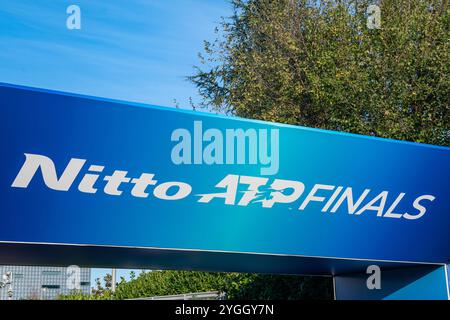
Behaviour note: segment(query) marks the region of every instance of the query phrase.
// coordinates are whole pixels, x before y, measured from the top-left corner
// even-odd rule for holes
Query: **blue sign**
[[[326,258],[330,261],[348,260],[443,264],[450,260],[450,194],[450,148],[441,147],[293,126],[69,94],[2,84],[0,88],[1,150],[0,183],[0,242],[6,245],[66,246],[166,250],[296,257]]]
[[[448,300],[449,298],[447,277],[444,264],[444,266],[428,267],[421,266],[413,268],[409,268],[383,271],[380,282],[381,282],[379,290],[368,290],[367,285],[367,274],[351,274],[335,277],[335,295],[337,300],[439,300]]]

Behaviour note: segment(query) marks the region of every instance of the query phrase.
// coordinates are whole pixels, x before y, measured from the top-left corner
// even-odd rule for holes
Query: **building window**
[[[17,280],[18,279],[23,279],[24,275],[20,273],[14,273],[13,275],[13,279]]]
[[[45,289],[60,289],[60,285],[42,285],[42,288]]]
[[[83,286],[89,286],[90,284],[90,282],[81,282],[80,285]]]
[[[47,276],[56,276],[61,274],[61,271],[54,271],[44,270],[42,273],[42,275]]]

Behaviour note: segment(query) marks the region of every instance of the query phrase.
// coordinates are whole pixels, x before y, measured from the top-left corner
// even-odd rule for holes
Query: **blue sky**
[[[178,101],[181,107],[189,108],[189,98],[199,101],[195,87],[184,78],[193,73],[193,66],[198,64],[197,54],[202,51],[204,40],[213,40],[215,36],[214,31],[222,16],[231,16],[231,6],[227,0],[82,0],[75,1],[58,0],[0,0],[0,82],[10,83],[138,102],[168,106],[174,106],[174,98]],[[81,8],[81,30],[70,30],[66,28],[66,8],[74,3]],[[92,280],[111,271],[106,269],[93,270]],[[118,278],[130,274],[127,269],[118,272]]]
[[[222,16],[229,16],[231,12],[231,5],[225,0],[80,0],[76,1],[58,0],[0,0],[0,81],[118,99],[129,100],[173,107],[176,98],[182,106],[189,106],[188,101],[189,97],[197,98],[196,89],[184,79],[193,72],[193,65],[198,64],[197,54],[202,50],[204,40],[213,40],[214,30]],[[77,4],[81,8],[82,30],[67,30],[66,25],[66,8],[71,4]]]

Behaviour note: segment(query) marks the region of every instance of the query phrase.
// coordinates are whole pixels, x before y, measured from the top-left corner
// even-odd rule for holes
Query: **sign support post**
[[[421,266],[388,270],[382,270],[381,275],[381,289],[370,289],[367,283],[369,276],[365,273],[360,273],[340,275],[334,277],[335,294],[335,300],[448,300],[448,279],[445,265],[435,266]]]

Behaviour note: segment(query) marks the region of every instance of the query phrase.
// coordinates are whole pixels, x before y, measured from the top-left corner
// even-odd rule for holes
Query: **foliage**
[[[100,278],[95,279],[96,287],[92,288],[92,291],[90,295],[86,295],[81,291],[77,290],[73,290],[70,294],[66,295],[61,295],[57,298],[60,300],[111,300],[115,298],[111,290],[112,286],[112,277],[110,274],[106,274],[103,279],[105,284],[104,288],[100,279]]]
[[[187,271],[155,271],[151,272],[141,273],[137,278],[128,282],[121,281],[118,286],[115,296],[119,299],[128,299],[138,297],[145,297],[171,295],[189,293],[215,291],[221,288],[226,279],[226,275],[221,273],[214,274],[214,273]]]
[[[332,299],[332,293],[331,282],[329,278],[315,278],[309,277],[231,273],[217,273],[190,271],[155,271],[142,273],[137,277],[127,282],[122,278],[114,294],[109,290],[103,291],[101,295],[93,293],[90,297],[77,292],[67,296],[61,296],[60,299],[67,300],[91,300],[128,299],[202,292],[216,291],[226,293],[227,299],[245,299],[256,300],[265,299],[269,300],[280,299]],[[99,292],[98,288],[92,292]]]
[[[381,11],[381,29],[368,29],[367,24],[367,7],[377,1],[363,0],[233,0],[234,12],[233,16],[222,21],[217,40],[212,43],[205,42],[205,55],[201,56],[201,67],[196,68],[196,74],[189,78],[198,88],[203,100],[201,106],[242,117],[405,140],[444,145],[450,145],[449,86],[449,13],[448,0],[388,0],[378,1]]]
[[[103,295],[97,295],[93,294],[87,295],[80,291],[74,290],[74,291],[67,295],[60,295],[57,300],[113,300],[114,298],[113,294],[109,291]]]
[[[235,273],[233,274],[228,274],[227,281],[221,291],[226,293],[228,299],[259,300],[294,300],[317,299],[328,300],[333,298],[331,278],[278,275],[246,274]]]

